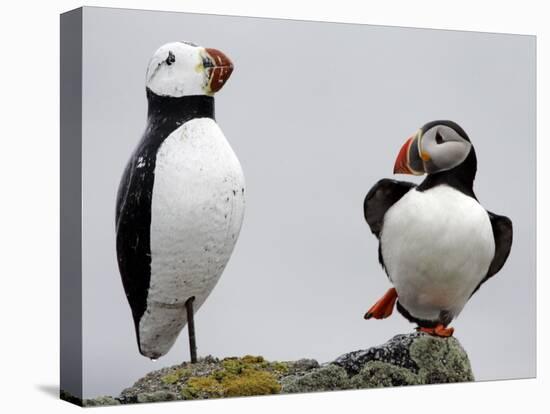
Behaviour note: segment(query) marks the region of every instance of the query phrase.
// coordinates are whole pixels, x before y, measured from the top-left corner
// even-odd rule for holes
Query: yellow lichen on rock
[[[242,362],[246,364],[251,364],[262,363],[265,361],[263,357],[261,356],[244,355],[241,359]]]
[[[224,389],[224,394],[229,397],[240,396],[266,395],[280,393],[281,387],[276,378],[272,373],[266,371],[252,370],[246,370],[239,376],[227,376],[222,382]]]
[[[182,389],[182,393],[185,399],[202,399],[219,398],[224,396],[224,389],[220,382],[211,376],[207,376],[205,377],[193,377],[189,378],[186,384]]]
[[[285,363],[270,363],[265,361],[263,357],[247,355],[241,358],[234,357],[226,358],[221,362],[221,368],[204,377],[190,377],[180,391],[185,399],[194,399],[228,397],[275,394],[280,392],[281,388],[278,379],[288,368]],[[171,376],[168,380],[172,380]]]

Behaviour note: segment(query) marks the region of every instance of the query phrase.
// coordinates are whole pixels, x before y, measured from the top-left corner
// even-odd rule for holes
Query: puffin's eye
[[[172,51],[169,51],[168,57],[167,57],[165,61],[167,65],[170,65],[175,62],[175,56]]]
[[[437,144],[441,144],[445,142],[444,141],[440,133],[439,132],[438,130],[436,133],[435,140]]]

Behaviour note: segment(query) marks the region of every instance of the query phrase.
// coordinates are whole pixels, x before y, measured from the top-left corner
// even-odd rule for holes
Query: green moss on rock
[[[241,374],[246,367],[251,368],[250,365],[254,364],[246,363],[242,360],[238,358],[227,358],[222,361],[223,372],[226,373],[237,375]]]
[[[289,367],[288,363],[282,362],[274,362],[270,363],[270,368],[276,373],[280,375],[283,375],[289,372]]]
[[[189,378],[192,374],[191,370],[186,368],[179,368],[174,370],[167,374],[168,375],[163,376],[161,380],[166,384],[176,384],[177,382],[184,381]]]

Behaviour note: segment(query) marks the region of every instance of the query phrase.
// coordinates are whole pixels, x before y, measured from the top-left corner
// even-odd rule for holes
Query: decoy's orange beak
[[[204,65],[208,75],[208,83],[207,85],[209,92],[214,93],[219,91],[225,84],[233,71],[233,64],[229,58],[224,53],[219,50],[211,48],[205,48],[206,56]]]

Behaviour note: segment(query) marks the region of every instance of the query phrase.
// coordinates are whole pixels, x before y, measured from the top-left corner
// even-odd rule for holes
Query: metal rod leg
[[[195,333],[194,318],[193,304],[195,297],[192,297],[187,300],[186,304],[187,316],[187,321],[189,337],[190,355],[191,359],[191,363],[197,363],[197,353]]]

